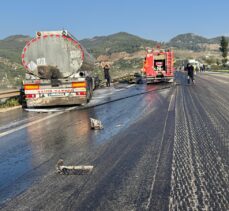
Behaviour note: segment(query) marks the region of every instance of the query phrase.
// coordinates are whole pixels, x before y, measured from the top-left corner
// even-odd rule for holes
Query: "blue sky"
[[[8,36],[18,34],[34,36],[36,31],[49,30],[54,30],[67,29],[78,39],[91,38],[95,36],[99,36],[108,35],[119,32],[127,32],[147,39],[159,41],[168,41],[176,35],[191,32],[209,38],[225,35],[229,37],[229,0],[35,0],[1,0],[0,7],[0,40]]]

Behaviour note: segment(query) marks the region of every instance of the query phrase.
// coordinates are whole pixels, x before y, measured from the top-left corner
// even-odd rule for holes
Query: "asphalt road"
[[[229,210],[229,84],[229,75],[203,73],[196,76],[196,85],[187,85],[185,75],[177,72],[177,85],[168,88],[164,85],[139,85],[110,88],[103,90],[98,90],[90,104],[82,108],[76,108],[62,109],[58,112],[46,113],[11,111],[6,114],[0,114],[0,165],[1,169],[0,180],[0,210],[225,210]],[[67,165],[93,165],[94,169],[90,175],[61,175],[55,172],[55,164],[61,157]],[[89,117],[100,119],[104,126],[103,130],[90,130]]]

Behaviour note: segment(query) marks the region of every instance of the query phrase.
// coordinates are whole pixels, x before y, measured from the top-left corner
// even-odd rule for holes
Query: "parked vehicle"
[[[95,78],[92,75],[94,69],[95,63],[94,59],[80,43],[67,31],[63,30],[64,31],[51,31],[37,32],[36,37],[26,44],[22,52],[21,59],[22,57],[22,63],[26,71],[26,76],[21,89],[21,93],[23,100],[23,107],[29,107],[54,106],[61,105],[70,105],[83,104],[89,102],[96,84]]]

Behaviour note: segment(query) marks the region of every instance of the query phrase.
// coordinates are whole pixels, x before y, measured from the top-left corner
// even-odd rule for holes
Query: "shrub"
[[[12,107],[20,105],[18,99],[14,98],[10,98],[12,99],[9,99],[4,103],[0,105],[0,108],[5,108]]]

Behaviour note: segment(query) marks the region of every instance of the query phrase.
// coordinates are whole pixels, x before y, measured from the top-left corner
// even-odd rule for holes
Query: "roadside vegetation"
[[[228,52],[228,39],[227,41],[226,37],[222,36],[220,43],[220,47],[219,50],[221,51],[223,59],[222,58],[222,62],[223,66],[226,66],[228,59],[227,60]]]
[[[16,98],[11,98],[13,99],[9,99],[4,102],[5,103],[0,104],[0,109],[2,109],[12,107],[19,106],[20,104],[18,99]]]

